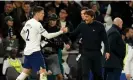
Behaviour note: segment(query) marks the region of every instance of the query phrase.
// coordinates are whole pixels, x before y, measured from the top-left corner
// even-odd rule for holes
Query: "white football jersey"
[[[28,20],[22,30],[21,33],[22,38],[25,40],[26,44],[26,46],[24,50],[24,55],[31,55],[33,52],[40,51],[41,36],[41,35],[49,39],[57,36],[63,33],[64,32],[60,31],[55,33],[49,33],[42,27],[41,23],[36,20],[33,18],[29,20]]]

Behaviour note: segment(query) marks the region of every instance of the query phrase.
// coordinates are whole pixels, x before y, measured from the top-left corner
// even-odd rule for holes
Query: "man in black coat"
[[[121,31],[123,22],[121,18],[115,18],[114,21],[114,23],[107,33],[108,37],[108,39],[110,46],[110,58],[106,61],[105,62],[105,66],[104,64],[105,70],[105,74],[104,79],[107,80],[120,80],[120,77],[123,66],[123,60],[125,56],[125,52],[126,48],[125,49],[125,44],[122,38]]]
[[[103,41],[105,45],[105,50],[106,54],[105,56],[107,61],[109,58],[110,54],[108,41],[106,33],[104,26],[100,22],[96,21],[94,21],[94,15],[95,15],[93,10],[89,9],[90,10],[86,10],[84,14],[85,14],[85,22],[79,24],[79,25],[76,30],[75,30],[69,35],[76,35],[81,34],[82,42],[82,47],[83,45],[82,50],[81,58],[82,66],[82,80],[88,80],[89,78],[88,73],[89,75],[90,70],[92,71],[93,75],[93,79],[96,80],[103,80],[102,78],[102,74],[101,69],[102,71],[101,67],[102,69],[101,61],[101,57],[102,55],[100,49],[101,51],[101,42]]]

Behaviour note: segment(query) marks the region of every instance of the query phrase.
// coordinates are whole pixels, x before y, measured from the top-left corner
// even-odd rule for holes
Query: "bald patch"
[[[123,22],[121,18],[117,17],[118,18],[115,18],[113,22],[116,23],[118,23]]]
[[[116,17],[113,22],[113,23],[119,27],[119,28],[123,28],[122,27],[123,22],[121,18],[117,17]]]

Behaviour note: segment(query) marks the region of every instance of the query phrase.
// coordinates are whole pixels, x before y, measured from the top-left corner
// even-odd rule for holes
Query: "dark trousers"
[[[100,51],[84,51],[83,49],[83,53],[81,57],[82,61],[82,80],[89,80],[89,77],[90,69],[93,75],[93,80],[103,80],[102,75],[102,70],[101,59],[102,55]]]
[[[120,80],[120,76],[121,76],[122,69],[118,68],[105,68],[104,80]]]
[[[78,59],[77,68],[77,75],[76,80],[82,80],[82,67],[81,56],[79,60]]]

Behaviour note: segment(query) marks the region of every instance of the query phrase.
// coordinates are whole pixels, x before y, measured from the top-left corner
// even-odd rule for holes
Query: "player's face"
[[[40,21],[42,21],[44,17],[44,10],[43,10],[39,12],[38,13],[38,17]]]
[[[85,14],[85,22],[88,24],[92,22],[94,18],[89,15]]]
[[[85,15],[84,14],[86,10],[82,10],[81,12],[81,16],[82,20],[85,20]]]

